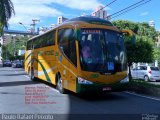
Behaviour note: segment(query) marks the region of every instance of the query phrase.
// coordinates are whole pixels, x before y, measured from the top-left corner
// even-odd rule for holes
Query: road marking
[[[60,92],[58,90],[51,87],[50,86],[51,90],[52,90],[58,93]]]
[[[160,99],[147,96],[141,95],[136,93],[130,92],[125,91],[124,93],[125,93],[137,96],[145,98],[154,100],[159,101],[160,101]]]
[[[25,76],[23,77],[30,78],[29,76],[25,75],[23,75]]]

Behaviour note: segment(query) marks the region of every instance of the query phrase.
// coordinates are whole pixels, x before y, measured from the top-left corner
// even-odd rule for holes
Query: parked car
[[[4,66],[3,65],[3,63],[1,59],[0,61],[0,67]]]
[[[19,61],[13,61],[12,63],[12,67],[15,68],[22,68],[22,63]]]
[[[142,79],[146,81],[160,81],[160,72],[159,68],[154,66],[149,66],[145,65],[143,66],[139,66],[131,70],[131,74],[133,79]]]
[[[10,60],[4,60],[3,63],[3,67],[11,67],[11,65],[12,65]]]

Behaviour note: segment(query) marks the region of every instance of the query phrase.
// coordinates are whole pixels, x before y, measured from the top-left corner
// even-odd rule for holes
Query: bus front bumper
[[[102,84],[98,83],[86,84],[79,84],[77,81],[77,93],[83,94],[84,93],[95,93],[110,92],[116,92],[123,91],[127,90],[129,81],[127,76],[126,78],[116,83],[112,84]]]

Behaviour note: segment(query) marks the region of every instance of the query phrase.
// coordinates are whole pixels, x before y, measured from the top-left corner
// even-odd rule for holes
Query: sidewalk
[[[156,85],[160,85],[160,82],[148,82],[148,83]]]

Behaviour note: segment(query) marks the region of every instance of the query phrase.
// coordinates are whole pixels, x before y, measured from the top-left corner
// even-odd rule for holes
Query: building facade
[[[65,21],[69,19],[62,16],[59,16],[57,20],[57,24],[61,24]]]
[[[100,6],[98,7],[97,7],[93,13],[90,15],[93,16],[98,17],[104,19],[108,18],[107,17],[107,11],[102,8],[104,7]]]
[[[150,25],[148,26],[155,27],[155,23],[152,19],[151,22],[150,20],[148,24]]]

